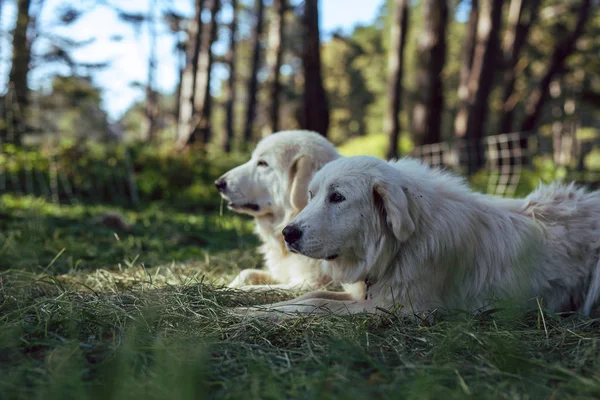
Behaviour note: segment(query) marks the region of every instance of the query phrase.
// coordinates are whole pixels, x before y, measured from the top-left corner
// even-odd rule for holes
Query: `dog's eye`
[[[309,199],[312,199],[313,198],[313,194],[312,191],[309,190],[308,192],[309,196]]]
[[[337,192],[333,192],[329,197],[329,201],[333,203],[339,203],[345,200],[345,199],[342,195]]]
[[[267,162],[263,160],[259,160],[257,164],[258,167],[268,167],[268,163]]]

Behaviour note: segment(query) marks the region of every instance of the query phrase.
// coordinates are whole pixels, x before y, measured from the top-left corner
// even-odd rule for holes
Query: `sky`
[[[121,22],[113,10],[102,6],[96,7],[71,26],[59,28],[53,27],[58,10],[65,0],[46,0],[39,24],[42,30],[51,30],[64,36],[78,40],[96,38],[93,43],[72,53],[78,62],[96,62],[111,61],[110,68],[94,73],[94,81],[103,91],[103,106],[111,120],[115,121],[135,102],[144,98],[144,94],[140,89],[131,86],[132,82],[146,83],[148,73],[147,64],[149,49],[149,36],[145,27],[138,33],[130,26]],[[373,22],[383,0],[320,0],[320,24],[322,36],[326,37],[333,31],[339,29],[349,32],[354,25]],[[175,39],[163,28],[157,46],[158,61],[157,76],[157,89],[164,93],[174,92],[177,80],[177,61],[174,51]],[[54,72],[69,73],[66,67],[50,69],[39,67],[33,70],[30,76],[31,85],[35,89],[49,87],[49,77]],[[5,37],[0,48],[0,88],[5,91],[10,55],[9,43]],[[4,32],[13,28],[16,10],[13,1],[5,3],[0,20]],[[119,1],[112,1],[127,11],[148,13],[149,0],[135,0]],[[193,0],[170,0],[175,9],[186,15],[192,15]],[[227,76],[222,68],[215,71],[217,79]],[[224,11],[221,17],[225,22],[230,17],[230,13]],[[116,34],[122,36],[122,40],[118,41],[112,40]],[[223,46],[216,45],[215,51],[220,52],[224,50]]]

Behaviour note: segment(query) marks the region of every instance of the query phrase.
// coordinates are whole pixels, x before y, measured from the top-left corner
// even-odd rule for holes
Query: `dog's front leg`
[[[287,304],[292,304],[301,301],[312,299],[324,299],[344,301],[349,300],[353,300],[352,294],[347,292],[321,291],[313,291],[305,294],[297,298],[290,300],[273,304],[273,306],[279,306]]]
[[[276,280],[272,276],[270,272],[262,270],[252,269],[243,269],[228,286],[230,288],[239,288],[243,286],[256,285],[275,284]]]
[[[247,308],[238,308],[234,311],[238,314],[247,315],[255,317],[283,318],[299,314],[304,315],[316,314],[323,315],[331,314],[338,315],[349,315],[365,313],[372,314],[377,312],[377,308],[372,300],[348,300],[344,295],[348,296],[348,293],[339,293],[339,298],[346,298],[343,300],[328,298],[301,298],[263,306],[258,306]],[[323,293],[337,293],[335,292],[320,292]]]
[[[240,286],[236,288],[243,291],[252,292],[260,292],[285,291],[292,291],[296,292],[298,291],[307,290],[306,285],[302,284],[293,284],[284,283],[280,284],[264,284],[250,285]]]

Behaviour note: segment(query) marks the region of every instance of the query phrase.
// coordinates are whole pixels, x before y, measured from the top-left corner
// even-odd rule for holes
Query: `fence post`
[[[49,155],[50,159],[49,170],[49,181],[50,185],[52,202],[58,205],[59,201],[58,174],[58,169],[55,157],[55,150],[51,148]]]
[[[0,137],[0,193],[4,193],[7,189],[6,170],[6,164],[8,160],[7,156],[4,155],[4,147],[2,137]]]
[[[139,200],[135,179],[133,165],[130,155],[128,147],[125,147],[125,159],[127,178],[132,205],[137,207]]]

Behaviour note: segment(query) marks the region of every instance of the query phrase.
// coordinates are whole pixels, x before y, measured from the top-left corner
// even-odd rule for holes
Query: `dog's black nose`
[[[286,242],[289,244],[292,244],[296,242],[301,238],[302,234],[302,232],[297,226],[293,225],[288,225],[283,229],[282,233]]]
[[[225,180],[226,179],[220,178],[214,182],[217,189],[221,192],[225,191],[227,187],[227,184]]]

